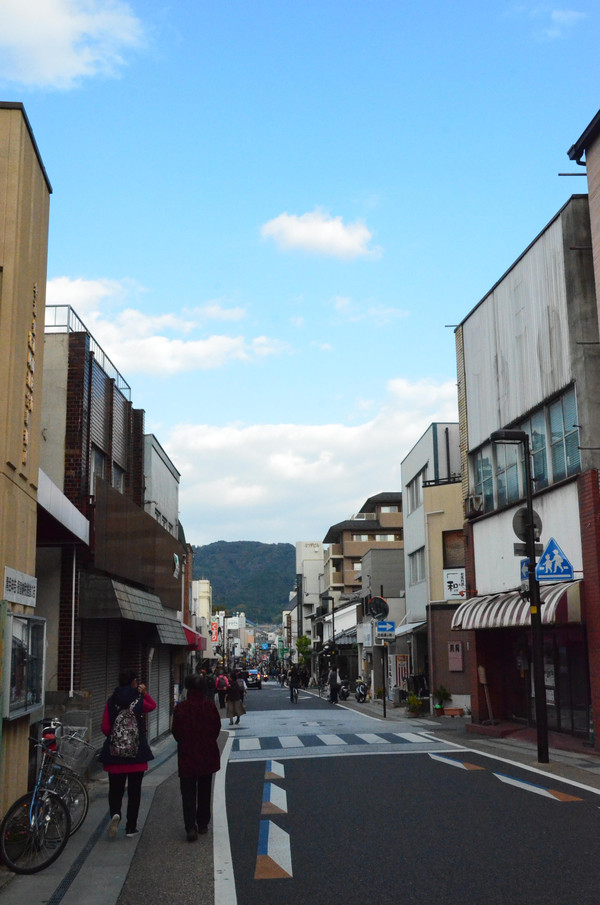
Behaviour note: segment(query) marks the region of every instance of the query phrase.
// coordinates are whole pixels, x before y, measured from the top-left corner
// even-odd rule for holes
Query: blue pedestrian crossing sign
[[[573,580],[574,576],[574,571],[572,565],[554,538],[551,538],[546,546],[536,567],[535,574],[538,581],[564,581]]]

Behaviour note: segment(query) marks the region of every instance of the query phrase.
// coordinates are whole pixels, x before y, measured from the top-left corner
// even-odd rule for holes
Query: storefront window
[[[5,713],[8,718],[16,717],[43,706],[44,698],[43,678],[44,674],[45,620],[37,618],[32,618],[11,614],[8,620],[8,627],[12,625],[11,632],[10,668],[8,672],[9,683]]]

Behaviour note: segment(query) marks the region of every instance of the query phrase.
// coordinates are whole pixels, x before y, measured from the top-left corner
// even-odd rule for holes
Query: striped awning
[[[476,630],[531,626],[529,600],[524,600],[518,590],[505,593],[471,598],[460,605],[455,612],[451,626],[452,630]],[[549,625],[581,622],[580,581],[540,584],[540,592],[542,624]]]

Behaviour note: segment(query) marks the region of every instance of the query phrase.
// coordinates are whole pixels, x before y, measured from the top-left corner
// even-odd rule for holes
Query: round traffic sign
[[[527,542],[527,530],[528,516],[526,507],[522,507],[518,509],[513,518],[513,529],[516,536],[523,542]],[[542,522],[538,513],[534,509],[533,514],[535,540],[537,541],[541,536],[542,526]]]

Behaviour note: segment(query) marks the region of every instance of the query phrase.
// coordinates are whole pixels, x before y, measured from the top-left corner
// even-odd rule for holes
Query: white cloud
[[[83,78],[98,76],[115,76],[125,63],[123,53],[141,46],[143,39],[142,25],[124,0],[3,0],[0,4],[0,78],[29,87],[71,88]]]
[[[364,223],[358,221],[345,225],[341,217],[333,217],[319,208],[299,216],[285,212],[264,224],[261,229],[261,235],[265,238],[272,238],[279,247],[285,250],[298,250],[345,259],[360,257],[378,257],[381,253],[379,248],[369,248],[369,243],[372,237],[371,233]]]
[[[180,316],[172,313],[154,315],[126,305],[131,295],[141,295],[145,291],[132,282],[124,281],[71,279],[66,276],[49,281],[47,287],[47,305],[70,305],[118,368],[128,374],[141,373],[156,375],[218,369],[233,361],[249,362],[286,351],[287,345],[278,340],[261,335],[251,338],[218,334],[196,338],[189,335],[202,329],[203,322],[208,319],[237,320],[244,315],[243,309],[226,309],[213,302]]]
[[[358,303],[347,297],[338,296],[333,299],[333,307],[345,321],[356,323],[366,321],[376,326],[383,326],[409,316],[407,310],[370,302],[366,303]]]
[[[586,14],[572,10],[553,10],[550,14],[550,24],[542,30],[542,36],[549,40],[564,37],[566,33],[584,19],[586,18]]]
[[[321,425],[273,424],[212,426],[207,424],[182,424],[160,439],[183,476],[180,491],[182,520],[189,543],[204,544],[220,539],[230,540],[251,539],[273,542],[322,539],[330,525],[349,517],[372,494],[390,490],[401,491],[400,462],[432,421],[457,421],[456,380],[441,383],[430,380],[414,382],[399,377],[389,382],[387,403],[369,420],[354,426],[337,423]],[[243,524],[244,537],[240,536],[239,524]]]

